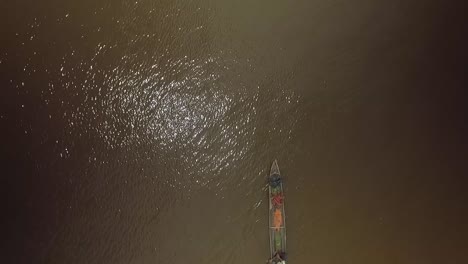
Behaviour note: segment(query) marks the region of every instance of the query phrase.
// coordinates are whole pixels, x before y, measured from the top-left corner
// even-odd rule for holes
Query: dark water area
[[[1,2],[0,82],[1,194],[2,202],[0,263],[264,263],[269,254],[267,185],[265,180],[272,160],[277,159],[285,180],[289,263],[467,263],[468,212],[466,186],[468,142],[466,75],[467,49],[466,4],[437,1],[218,1],[210,0],[176,1],[163,0],[115,1],[28,1]]]

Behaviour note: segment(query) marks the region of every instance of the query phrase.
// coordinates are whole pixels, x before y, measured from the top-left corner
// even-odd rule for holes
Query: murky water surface
[[[0,85],[2,90],[0,116],[2,147],[4,209],[1,263],[264,263],[268,255],[266,174],[272,161],[276,158],[285,177],[289,263],[462,263],[468,260],[465,251],[468,219],[462,176],[466,174],[466,119],[463,113],[463,65],[468,56],[457,51],[462,47],[463,15],[458,7],[403,1],[221,1],[209,0],[69,1],[45,0],[1,3]]]

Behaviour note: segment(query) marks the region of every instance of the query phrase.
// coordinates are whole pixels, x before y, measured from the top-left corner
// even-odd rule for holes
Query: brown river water
[[[289,263],[389,263],[468,263],[467,245],[468,227],[467,181],[468,127],[465,102],[467,52],[465,6],[435,1],[331,0],[266,1],[170,0],[26,1],[1,1],[0,85],[1,187],[2,202],[0,263],[207,263],[264,263],[269,255],[267,191],[266,177],[272,161],[277,159],[284,177]]]

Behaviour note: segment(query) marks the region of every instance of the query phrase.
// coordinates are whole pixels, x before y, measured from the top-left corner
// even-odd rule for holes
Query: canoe
[[[276,253],[285,254],[286,252],[286,237],[285,214],[284,198],[282,178],[280,172],[276,159],[271,167],[268,183],[269,187],[269,222],[270,244],[270,250],[271,258],[273,258]]]

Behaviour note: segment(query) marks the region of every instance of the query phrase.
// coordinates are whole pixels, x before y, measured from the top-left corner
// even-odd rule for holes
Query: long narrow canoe
[[[271,167],[269,178],[269,222],[270,242],[270,246],[271,258],[273,258],[276,253],[286,253],[286,235],[285,216],[284,197],[282,179],[278,165],[275,159]]]

